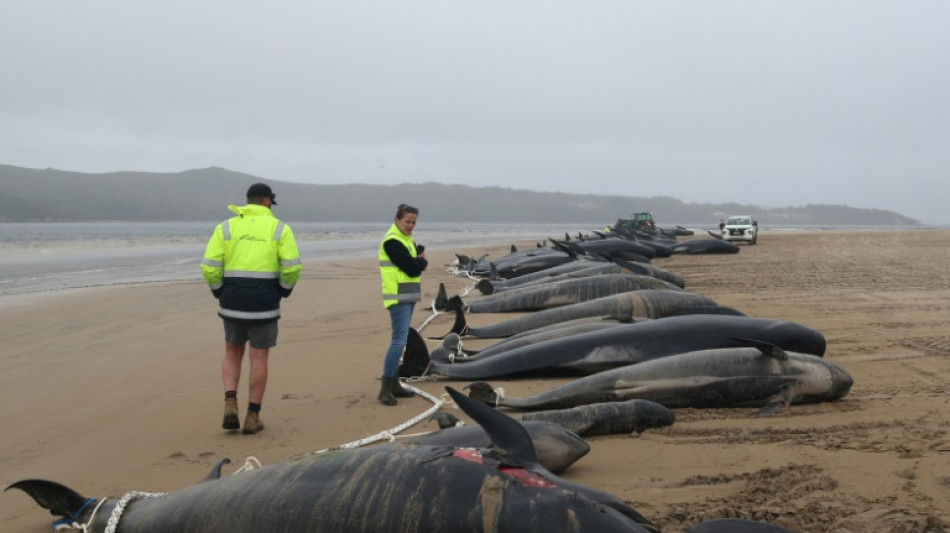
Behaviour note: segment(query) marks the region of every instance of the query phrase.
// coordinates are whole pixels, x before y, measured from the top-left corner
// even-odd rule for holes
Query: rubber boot
[[[415,396],[415,393],[410,390],[403,387],[398,377],[392,377],[392,388],[391,386],[392,395],[397,398],[407,398]]]
[[[381,403],[389,406],[396,405],[397,402],[392,392],[392,381],[398,378],[384,376],[381,378],[382,382],[378,398]]]

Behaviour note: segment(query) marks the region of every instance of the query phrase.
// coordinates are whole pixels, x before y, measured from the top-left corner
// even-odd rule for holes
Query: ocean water
[[[0,223],[0,297],[77,288],[155,282],[190,280],[201,281],[199,266],[204,247],[217,222],[85,222],[81,223]],[[414,239],[432,249],[447,249],[470,255],[480,255],[484,243],[532,240],[543,242],[547,237],[555,238],[602,229],[603,225],[423,223],[414,232]],[[319,260],[367,257],[375,257],[379,239],[388,227],[387,223],[291,223],[304,264]],[[910,230],[947,229],[938,227],[798,226],[770,226],[761,228],[764,236],[773,231],[868,230]],[[659,224],[660,227],[685,226],[700,235],[715,227],[716,221],[706,224]]]
[[[0,223],[0,297],[77,288],[156,282],[191,280],[201,281],[199,266],[205,245],[217,222],[85,222],[81,223]],[[596,226],[537,224],[420,224],[414,232],[415,240],[431,249],[455,249],[460,253],[477,254],[479,244],[563,237],[564,233],[590,232]],[[385,223],[291,223],[304,264],[319,260],[367,257],[375,257],[379,240],[389,226]]]

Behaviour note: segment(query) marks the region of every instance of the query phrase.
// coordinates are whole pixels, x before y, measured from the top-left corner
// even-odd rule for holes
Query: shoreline
[[[856,379],[851,393],[839,402],[798,406],[773,417],[753,417],[748,409],[677,409],[673,427],[636,434],[588,438],[593,451],[562,474],[564,478],[612,493],[673,533],[718,515],[761,519],[801,531],[923,531],[928,522],[949,527],[950,425],[950,273],[950,232],[848,231],[764,234],[758,244],[729,255],[675,256],[654,261],[686,278],[687,288],[753,316],[793,320],[822,331],[828,340],[828,357],[846,368]],[[258,435],[231,434],[220,430],[222,333],[214,301],[202,280],[136,284],[24,295],[31,302],[11,307],[0,298],[0,330],[6,340],[0,356],[0,412],[9,430],[0,437],[3,487],[24,478],[44,478],[63,483],[88,497],[119,496],[130,490],[171,491],[196,483],[224,456],[233,460],[223,475],[231,475],[249,455],[267,464],[362,438],[393,427],[428,409],[432,403],[416,397],[389,408],[377,404],[378,378],[389,333],[388,317],[379,302],[378,272],[372,258],[349,258],[305,263],[303,276],[291,299],[285,300],[262,416],[267,428]],[[423,277],[423,305],[433,299],[441,281],[452,295],[473,283],[445,272],[455,253],[505,255],[511,242],[427,249],[431,265]],[[46,532],[53,518],[19,490],[0,494],[0,530]],[[568,379],[497,380],[511,396],[535,394]],[[447,384],[459,388],[466,383],[436,378],[413,385],[439,397]],[[453,317],[441,314],[430,322],[423,336],[448,332]],[[508,316],[471,315],[474,324],[489,324]],[[431,313],[418,305],[412,323],[418,327]],[[239,394],[242,415],[246,398],[246,362]],[[424,422],[405,430],[409,434],[437,429]],[[492,341],[474,340],[466,344],[476,349]],[[519,249],[536,243],[519,240]]]

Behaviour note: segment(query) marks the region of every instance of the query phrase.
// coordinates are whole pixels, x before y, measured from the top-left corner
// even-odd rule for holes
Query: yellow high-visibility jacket
[[[228,205],[228,209],[238,215],[216,225],[207,246],[200,267],[203,276],[212,292],[219,300],[219,315],[224,318],[241,321],[266,322],[280,319],[280,298],[288,297],[299,278],[302,268],[299,252],[290,226],[276,218],[267,206],[250,204],[245,206]]]

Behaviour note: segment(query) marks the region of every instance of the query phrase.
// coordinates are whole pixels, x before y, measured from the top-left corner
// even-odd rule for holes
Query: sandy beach
[[[675,425],[641,434],[591,437],[592,452],[565,472],[562,477],[615,494],[669,532],[680,532],[704,520],[724,516],[760,519],[803,532],[943,532],[950,526],[950,231],[859,231],[763,232],[758,244],[733,255],[679,255],[654,262],[685,277],[687,288],[754,317],[793,320],[821,331],[829,341],[826,357],[847,369],[856,381],[849,395],[837,402],[796,406],[777,416],[754,416],[753,409],[677,409]],[[382,358],[389,336],[388,316],[380,304],[378,272],[373,259],[305,263],[304,274],[292,297],[284,302],[278,347],[272,351],[269,382],[262,413],[267,428],[257,436],[221,431],[223,333],[214,301],[196,269],[193,282],[128,285],[22,297],[0,304],[0,411],[4,427],[0,439],[0,485],[34,477],[58,481],[91,498],[118,497],[130,490],[171,491],[196,483],[224,456],[232,460],[227,476],[252,456],[267,464],[367,437],[400,424],[431,407],[424,398],[401,400],[396,408],[376,402]],[[504,256],[512,242],[427,251],[431,266],[423,278],[423,303],[430,303],[442,281],[451,295],[472,286],[472,280],[450,274],[446,267],[456,254]],[[54,519],[21,491],[0,493],[0,531],[45,533]],[[512,397],[535,393],[565,382],[566,378],[498,381]],[[435,395],[464,382],[436,378],[415,385]],[[423,336],[448,332],[453,316],[442,314],[427,324]],[[472,324],[491,324],[511,315],[469,315]],[[419,305],[412,324],[419,327],[432,313]],[[247,400],[246,363],[239,396],[243,411]],[[434,424],[423,422],[405,432],[434,431]],[[476,348],[492,341],[476,340],[466,344]]]

